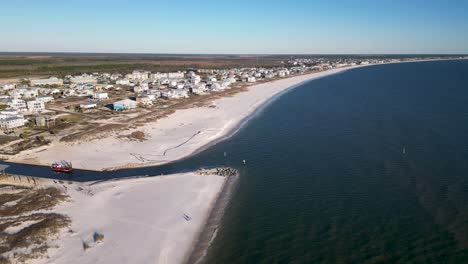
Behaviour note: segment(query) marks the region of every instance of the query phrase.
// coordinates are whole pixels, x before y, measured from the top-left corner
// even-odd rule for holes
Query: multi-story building
[[[185,75],[184,72],[174,72],[170,73],[155,73],[150,75],[150,78],[153,79],[157,80],[166,79],[183,79]]]
[[[21,99],[12,99],[8,102],[8,106],[11,108],[18,110],[20,112],[25,111],[27,110],[27,106],[25,101]]]
[[[73,84],[96,84],[97,82],[97,78],[91,75],[89,75],[83,74],[85,75],[77,76],[70,78],[70,82]]]
[[[7,130],[5,131],[11,130],[24,126],[25,122],[25,121],[24,117],[20,115],[14,116],[0,115],[0,129],[3,130]]]
[[[33,100],[35,101],[28,101],[27,104],[28,111],[33,112],[41,112],[45,110],[45,106],[44,102],[40,101]]]
[[[130,80],[126,78],[127,79],[121,79],[116,81],[116,84],[119,85],[124,85],[129,86],[131,84]]]
[[[143,81],[149,79],[150,72],[144,72],[134,71],[133,73],[129,74],[126,75],[126,78],[132,80]]]
[[[63,84],[63,79],[60,79],[55,77],[51,77],[47,79],[31,79],[30,81],[30,85],[33,86],[51,85],[55,85],[62,86]]]
[[[107,92],[94,92],[93,97],[93,99],[102,100],[104,100],[109,99],[108,94]]]
[[[39,96],[34,100],[41,102],[47,103],[53,101],[54,99],[54,97],[52,96]]]

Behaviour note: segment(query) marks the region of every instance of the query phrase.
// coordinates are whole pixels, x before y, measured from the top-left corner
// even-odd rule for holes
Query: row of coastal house
[[[202,95],[214,91],[221,91],[230,88],[230,85],[238,81],[255,83],[258,79],[278,77],[285,77],[291,73],[286,69],[265,69],[248,68],[244,69],[219,70],[205,71],[193,71],[161,73],[153,73],[146,71],[134,71],[127,75],[103,73],[84,74],[75,76],[68,75],[62,79],[57,77],[28,79],[30,86],[20,86],[16,84],[6,84],[1,87],[0,95],[8,95],[2,99],[8,103],[8,107],[12,107],[21,111],[28,110],[38,112],[44,108],[40,102],[47,103],[58,97],[84,97],[91,98],[96,102],[104,101],[109,99],[108,90],[121,90],[133,92],[137,105],[151,106],[157,98],[174,99],[187,98],[191,95]],[[80,108],[91,108],[92,104],[82,104]],[[122,109],[117,106],[117,110]]]
[[[282,67],[273,69],[259,68],[242,68],[210,70],[197,70],[162,73],[153,73],[146,71],[134,71],[128,74],[93,73],[74,76],[69,75],[62,78],[53,77],[45,78],[34,78],[28,79],[30,86],[11,83],[0,86],[0,105],[5,113],[0,113],[0,122],[3,127],[10,129],[21,125],[24,120],[23,114],[40,113],[46,109],[46,104],[58,98],[77,97],[92,98],[91,102],[79,104],[81,109],[96,108],[100,102],[110,100],[109,92],[115,93],[119,89],[125,94],[131,92],[133,96],[112,103],[114,110],[119,111],[131,110],[141,106],[150,106],[160,98],[168,100],[186,98],[197,95],[203,95],[208,93],[230,89],[232,84],[239,82],[255,83],[259,80],[286,77],[291,74],[301,72]]]
[[[0,106],[4,109],[0,111],[0,130],[9,131],[24,126],[27,120],[24,118],[24,114],[37,114],[43,112],[45,109],[45,102],[37,100],[26,101],[21,99],[0,99]]]
[[[28,87],[20,86],[17,84],[11,83],[0,86],[0,130],[6,131],[10,131],[24,126],[27,121],[24,115],[37,115],[46,110],[46,104],[54,100],[54,95],[59,94],[60,90],[56,88],[34,87]],[[31,83],[35,85],[56,85],[58,86],[63,85],[62,81],[56,78],[49,78],[42,81],[32,81]]]

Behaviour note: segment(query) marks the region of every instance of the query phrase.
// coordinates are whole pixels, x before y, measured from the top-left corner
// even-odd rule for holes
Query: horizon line
[[[81,51],[74,52],[70,52],[56,51],[52,52],[48,51],[0,51],[0,54],[4,55],[13,54],[70,54],[97,55],[165,55],[183,55],[196,56],[205,55],[214,56],[341,56],[408,56],[468,56],[468,53],[289,53],[291,54],[285,53],[150,53],[128,52],[79,52]]]

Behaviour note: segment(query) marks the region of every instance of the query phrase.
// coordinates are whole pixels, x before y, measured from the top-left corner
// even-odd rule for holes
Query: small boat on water
[[[57,172],[71,173],[73,170],[71,162],[70,162],[63,160],[59,162],[54,162],[51,166],[51,170]]]

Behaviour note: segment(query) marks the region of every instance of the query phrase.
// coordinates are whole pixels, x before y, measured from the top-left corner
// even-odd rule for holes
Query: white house
[[[161,95],[161,91],[157,89],[149,89],[146,93],[148,94],[155,95],[155,97],[160,97]]]
[[[187,98],[189,97],[188,92],[187,90],[181,89],[177,89],[175,90],[170,90],[167,95],[168,98],[178,99],[183,98]]]
[[[156,98],[160,95],[156,94],[143,94],[143,96],[145,96],[149,98],[149,99],[153,101],[157,99]]]
[[[133,92],[138,93],[142,93],[148,90],[148,87],[146,86],[137,86],[133,87]]]
[[[113,103],[113,106],[114,110],[118,111],[122,111],[130,109],[134,109],[137,108],[137,102],[133,100],[129,99],[123,99],[125,100],[118,101]]]
[[[21,111],[25,111],[27,110],[27,106],[25,101],[21,99],[11,99],[9,103],[8,102],[8,106],[21,112]]]
[[[177,85],[177,81],[173,80],[169,82],[169,86],[173,88],[175,88]]]
[[[36,101],[47,103],[53,101],[54,99],[54,97],[50,96],[38,96],[37,98],[36,96]]]
[[[200,95],[205,94],[206,91],[208,90],[205,84],[203,83],[200,84],[192,85],[191,90],[192,93]]]
[[[149,106],[153,105],[153,104],[152,100],[153,101],[150,96],[146,95],[140,95],[136,97],[136,101],[140,104],[145,106]]]
[[[228,79],[227,77],[225,81],[227,81],[231,83],[232,85],[232,83],[236,83],[236,79],[233,77],[228,77]]]
[[[30,85],[33,86],[51,85],[55,85],[62,86],[63,84],[63,79],[60,79],[55,77],[51,77],[47,79],[31,79],[30,81]]]
[[[122,85],[129,86],[131,83],[129,79],[119,79],[121,80],[117,80],[116,83],[118,85]]]
[[[77,96],[81,97],[85,97],[94,96],[94,90],[90,89],[87,89],[83,90],[77,91]]]
[[[4,84],[2,87],[3,90],[5,91],[12,90],[16,88],[16,84],[12,83],[7,83],[9,84]]]
[[[223,89],[220,83],[217,82],[213,82],[211,85],[211,90],[218,91]]]
[[[167,73],[167,77],[171,79],[183,79],[185,74],[183,73],[185,72],[170,72],[172,73]]]
[[[25,122],[25,121],[24,117],[20,115],[14,116],[8,116],[0,115],[0,129],[5,130],[11,130],[20,127],[24,126]]]
[[[158,80],[163,79],[183,79],[185,76],[185,74],[186,73],[178,71],[180,72],[161,73],[158,72],[158,73],[151,74],[150,77],[152,79]]]
[[[132,80],[143,81],[148,79],[149,77],[149,72],[144,71],[146,72],[133,71],[133,73],[129,74],[126,75],[126,78]]]
[[[93,97],[94,99],[101,100],[105,100],[109,99],[108,94],[107,92],[94,92]]]
[[[63,94],[66,96],[74,96],[76,95],[76,91],[73,89],[68,89],[64,90]]]
[[[80,76],[77,76],[70,78],[70,82],[76,84],[85,84],[87,83],[92,84],[96,84],[97,82],[97,78],[91,75],[88,75],[84,74]]]
[[[190,81],[192,82],[190,83],[197,84],[201,82],[201,77],[198,75],[192,75]]]
[[[45,106],[44,102],[34,100],[32,101],[28,101],[27,104],[28,111],[33,112],[40,112],[45,110]]]
[[[96,108],[97,106],[97,104],[95,103],[83,103],[85,104],[80,104],[80,108],[83,109],[89,109]]]
[[[9,94],[14,98],[33,98],[37,97],[39,93],[39,89],[35,88],[28,88],[30,89],[23,88],[19,88],[21,89],[16,89],[10,92]]]
[[[20,112],[16,109],[12,108],[7,108],[5,109],[1,111],[0,110],[0,115],[13,116],[20,114],[18,113]]]
[[[256,78],[252,76],[250,77],[248,77],[247,82],[251,83],[255,83],[256,82]]]

